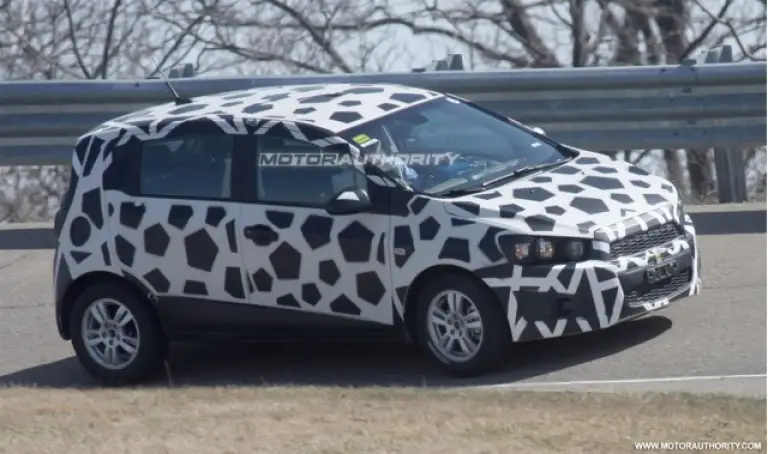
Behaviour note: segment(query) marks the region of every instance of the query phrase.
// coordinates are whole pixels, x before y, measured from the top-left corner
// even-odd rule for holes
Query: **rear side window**
[[[146,141],[142,146],[140,181],[139,189],[142,195],[210,199],[229,199],[231,195],[231,177],[232,161],[235,137],[227,135],[204,136],[204,135]]]

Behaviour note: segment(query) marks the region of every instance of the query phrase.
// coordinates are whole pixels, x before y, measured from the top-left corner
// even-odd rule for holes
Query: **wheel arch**
[[[408,287],[404,303],[404,323],[407,334],[414,342],[418,343],[418,338],[417,319],[419,299],[421,294],[428,283],[432,280],[439,276],[448,274],[461,275],[467,277],[491,295],[499,305],[501,303],[496,295],[488,285],[479,277],[471,271],[460,266],[454,265],[443,264],[441,265],[435,265],[424,270],[417,275]]]
[[[130,292],[142,301],[151,304],[147,296],[153,293],[136,279],[129,275],[123,276],[107,271],[92,271],[79,276],[68,285],[61,298],[58,310],[58,317],[60,321],[60,335],[66,340],[71,340],[71,335],[69,321],[75,302],[78,298],[85,290],[98,283],[108,283],[118,286],[123,287],[126,291]]]

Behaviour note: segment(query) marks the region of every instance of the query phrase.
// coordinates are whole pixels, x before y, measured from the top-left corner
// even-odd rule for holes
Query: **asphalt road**
[[[461,380],[444,378],[426,363],[414,348],[388,345],[316,345],[299,347],[288,345],[185,345],[176,347],[169,362],[173,384],[339,385],[424,386],[500,386],[529,389],[639,390],[679,390],[765,396],[766,350],[766,204],[693,208],[702,247],[704,288],[700,296],[685,299],[656,314],[600,332],[570,338],[518,345],[512,349],[506,371],[481,379]],[[74,359],[70,345],[59,338],[55,330],[51,290],[52,256],[49,225],[6,226],[0,230],[0,383],[60,387],[86,387],[94,385]]]

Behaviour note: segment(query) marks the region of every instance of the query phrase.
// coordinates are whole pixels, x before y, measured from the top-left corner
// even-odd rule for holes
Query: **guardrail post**
[[[186,64],[175,67],[170,70],[167,77],[170,79],[183,78],[188,78],[195,77],[195,70],[194,65],[190,63],[186,63]]]
[[[724,148],[714,148],[714,154],[715,166],[718,195],[720,203],[724,203],[747,202],[747,196],[744,156],[742,149],[737,149],[733,150]],[[726,45],[718,50],[712,50],[708,52],[705,59],[705,63],[733,63],[733,53],[731,45]]]
[[[464,59],[462,54],[448,54],[445,58],[438,60],[433,60],[431,64],[423,68],[413,68],[411,72],[450,71],[465,71]]]

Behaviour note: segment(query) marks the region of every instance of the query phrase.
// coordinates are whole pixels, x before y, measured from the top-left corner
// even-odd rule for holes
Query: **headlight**
[[[511,261],[518,263],[553,263],[572,262],[582,260],[587,257],[590,244],[587,240],[567,238],[554,238],[508,235],[499,237],[499,244],[506,257]]]

